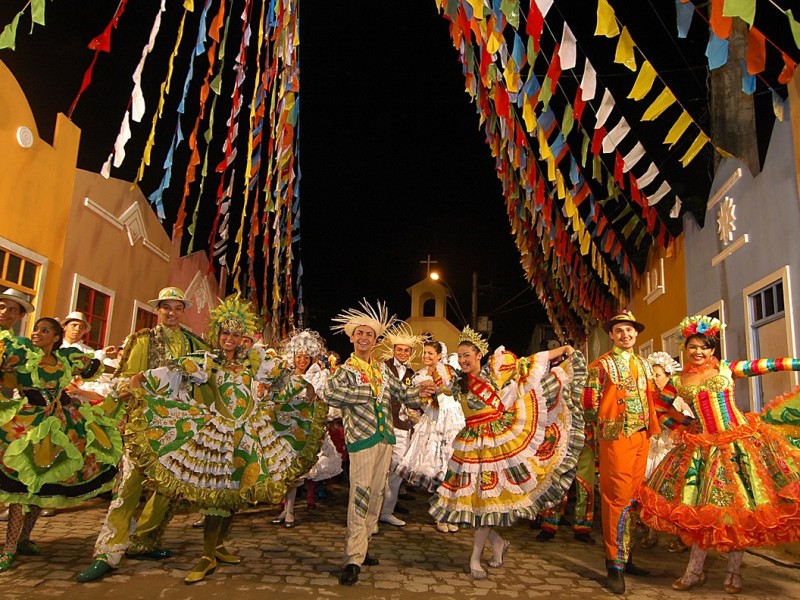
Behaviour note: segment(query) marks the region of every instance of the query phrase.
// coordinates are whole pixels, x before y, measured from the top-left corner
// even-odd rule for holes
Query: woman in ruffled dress
[[[583,440],[583,420],[581,407],[573,402],[569,394],[561,394],[562,387],[568,387],[573,378],[573,366],[583,358],[568,345],[520,359],[500,346],[483,366],[480,361],[488,352],[488,343],[477,333],[466,326],[459,340],[458,355],[461,370],[453,380],[452,390],[464,413],[466,424],[453,443],[453,453],[445,478],[429,511],[436,521],[476,528],[469,568],[473,579],[483,579],[488,575],[481,565],[481,555],[487,539],[492,546],[492,558],[487,565],[494,568],[502,566],[509,543],[497,533],[496,528],[510,526],[519,518],[534,519],[538,511],[560,501],[574,478],[574,470]],[[549,369],[549,360],[565,354],[574,357],[560,366]],[[551,420],[549,413],[558,414],[562,420]]]
[[[691,549],[689,562],[684,575],[673,583],[673,589],[685,591],[706,582],[704,564],[709,547],[728,552],[728,563],[723,588],[728,593],[740,593],[742,586],[740,571],[743,552],[748,547],[766,546],[800,540],[800,453],[779,427],[784,409],[798,400],[798,393],[780,398],[762,416],[741,411],[734,402],[734,378],[800,369],[800,360],[789,358],[726,362],[717,360],[714,355],[718,348],[721,325],[717,319],[699,315],[685,318],[679,325],[679,338],[685,357],[683,371],[672,378],[662,391],[659,403],[664,411],[679,396],[687,402],[697,418],[679,423],[665,418],[663,425],[672,428],[684,427],[680,442],[667,454],[640,490],[641,516],[644,523],[659,530],[678,534]]]
[[[123,414],[120,404],[112,398],[96,406],[75,401],[63,391],[77,378],[90,379],[98,375],[102,366],[99,361],[75,348],[60,348],[64,331],[57,320],[45,316],[36,322],[30,339],[12,336],[9,331],[0,331],[0,370],[6,385],[16,390],[14,396],[0,396],[0,459],[3,467],[0,471],[0,501],[9,503],[9,517],[4,550],[0,556],[0,571],[9,570],[17,555],[38,555],[41,551],[30,535],[42,508],[73,505],[112,488],[122,454],[122,440],[118,427]]]
[[[304,379],[311,387],[288,403],[276,409],[276,415],[285,414],[287,419],[298,418],[308,420],[307,415],[316,410],[327,411],[327,407],[321,399],[328,372],[319,360],[326,352],[323,341],[317,332],[309,330],[294,331],[281,345],[281,355],[288,364],[293,366],[295,375]],[[284,499],[284,509],[278,517],[272,520],[273,525],[283,524],[287,529],[295,526],[294,506],[298,487],[305,482],[307,508],[314,508],[316,504],[315,495],[317,481],[323,481],[342,473],[342,460],[331,440],[326,429],[317,461],[303,480],[296,481],[289,490]]]
[[[279,406],[305,391],[308,384],[285,369],[283,361],[272,352],[256,345],[246,353],[241,350],[242,332],[254,332],[258,318],[251,306],[236,296],[228,298],[212,311],[208,338],[214,342],[216,354],[193,355],[179,362],[179,368],[165,367],[146,371],[141,390],[131,408],[126,440],[131,446],[131,455],[161,493],[197,504],[205,516],[203,557],[185,579],[186,584],[201,581],[221,563],[237,564],[242,560],[225,548],[224,539],[235,511],[243,505],[261,502],[278,504],[292,483],[306,473],[315,463],[324,428],[324,416],[308,415],[309,422],[282,425],[279,434],[274,406]],[[215,402],[209,407],[193,395],[192,387],[207,380],[217,392]],[[263,401],[257,400],[254,390],[258,382],[270,388]],[[302,440],[302,444],[291,444],[291,437]]]
[[[433,380],[441,391],[424,409],[420,420],[414,427],[408,449],[396,469],[399,475],[413,485],[434,492],[443,481],[453,449],[453,441],[465,424],[464,414],[459,403],[450,390],[454,369],[444,362],[442,357],[446,355],[446,348],[442,343],[431,340],[423,344],[423,368],[417,371],[411,379],[414,386],[425,380]],[[442,521],[437,523],[437,530],[443,533],[458,531],[458,525]]]

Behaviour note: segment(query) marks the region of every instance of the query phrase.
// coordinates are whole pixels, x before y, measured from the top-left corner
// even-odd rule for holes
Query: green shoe
[[[21,555],[30,556],[37,556],[41,554],[41,551],[38,545],[34,542],[30,540],[26,540],[18,543],[17,549],[17,553]]]
[[[0,553],[0,572],[3,572],[9,570],[15,559],[15,554],[6,552],[2,552],[4,553]]]
[[[85,569],[76,576],[76,580],[79,582],[88,582],[98,580],[115,569],[109,565],[109,563],[103,560],[95,560]]]

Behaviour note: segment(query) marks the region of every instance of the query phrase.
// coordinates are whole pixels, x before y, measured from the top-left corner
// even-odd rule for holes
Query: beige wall
[[[57,115],[53,146],[40,139],[35,120],[23,91],[5,64],[0,61],[0,154],[3,164],[0,174],[0,236],[30,251],[48,258],[46,276],[38,285],[41,294],[35,299],[37,316],[52,315],[57,311],[57,296],[63,263],[67,221],[70,210],[75,168],[81,131],[62,114]],[[17,141],[17,129],[24,126],[33,133],[33,146],[24,149]]]
[[[664,293],[648,304],[646,297],[647,292],[646,275],[641,277],[632,291],[630,307],[637,319],[646,326],[645,331],[638,335],[637,343],[643,343],[652,338],[654,351],[662,351],[661,335],[676,327],[687,311],[687,302],[685,268],[684,234],[681,234],[668,249],[653,247],[647,262],[647,274],[651,273],[653,269],[660,270],[660,263],[663,258]]]

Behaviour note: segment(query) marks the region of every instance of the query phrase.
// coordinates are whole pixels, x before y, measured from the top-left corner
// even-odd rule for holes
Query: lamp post
[[[430,279],[443,285],[451,297],[458,316],[464,325],[469,324],[474,330],[477,326],[477,272],[473,272],[472,281],[472,294],[471,321],[468,322],[458,302],[457,297],[450,286],[436,271],[432,271],[428,275]]]

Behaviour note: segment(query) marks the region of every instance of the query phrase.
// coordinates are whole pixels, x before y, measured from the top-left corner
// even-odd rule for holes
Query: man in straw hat
[[[386,365],[395,377],[406,387],[411,386],[414,371],[409,364],[415,348],[421,344],[421,340],[406,323],[401,322],[390,328],[385,335],[385,342],[392,348],[392,356],[384,361]],[[392,452],[392,465],[398,464],[404,455],[408,446],[408,441],[413,425],[401,403],[392,399],[392,421],[396,440]],[[405,526],[405,522],[394,515],[400,488],[403,478],[391,469],[384,494],[384,500],[379,518],[380,522],[399,527]],[[400,506],[397,512],[401,512]]]
[[[341,409],[349,458],[350,488],[343,568],[339,575],[340,584],[351,585],[357,582],[362,564],[369,566],[378,564],[378,560],[367,553],[369,543],[382,503],[395,439],[390,402],[395,400],[413,407],[422,407],[420,396],[429,397],[437,392],[436,385],[431,381],[424,382],[417,388],[403,386],[386,365],[371,358],[371,352],[381,337],[394,322],[394,317],[389,317],[385,305],[378,303],[375,309],[363,299],[360,310],[350,309],[335,317],[334,332],[345,332],[353,346],[353,354],[327,379],[324,394],[330,406]]]
[[[0,330],[12,331],[13,326],[22,318],[27,314],[34,312],[34,305],[32,304],[28,295],[13,288],[8,288],[0,294]]]
[[[158,547],[161,535],[171,516],[169,499],[155,493],[150,496],[139,517],[135,534],[131,535],[130,526],[142,492],[145,478],[142,472],[134,467],[128,456],[124,456],[120,467],[121,479],[96,542],[94,561],[76,577],[79,582],[87,582],[101,578],[115,568],[124,553],[131,558],[159,560],[172,556],[170,551]],[[193,305],[186,298],[183,291],[176,287],[168,287],[161,290],[156,298],[148,301],[158,312],[158,324],[154,328],[140,330],[127,338],[115,376],[119,377],[118,389],[124,392],[126,386],[139,387],[145,370],[164,366],[191,352],[208,349],[207,345],[198,337],[181,327],[184,311]]]
[[[649,572],[633,564],[630,556],[635,528],[635,493],[644,478],[649,446],[648,438],[660,430],[654,403],[657,392],[653,372],[649,363],[635,352],[635,345],[638,334],[644,330],[644,325],[636,320],[630,311],[620,310],[602,325],[614,346],[590,365],[582,399],[586,417],[595,421],[599,461],[602,525],[606,555],[607,588],[615,594],[625,593],[624,572],[637,576],[645,576]]]

